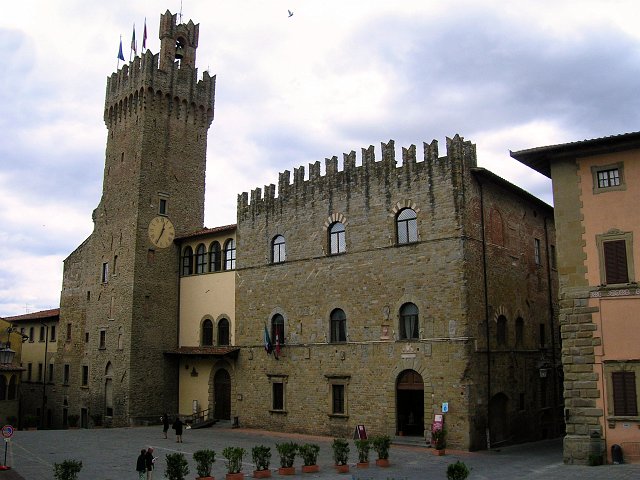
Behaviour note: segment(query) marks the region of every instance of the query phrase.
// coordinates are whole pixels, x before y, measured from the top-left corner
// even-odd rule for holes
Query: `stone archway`
[[[419,373],[414,370],[404,370],[398,375],[396,383],[396,430],[398,435],[417,436],[424,436],[424,385],[422,377]]]
[[[231,380],[229,372],[226,369],[222,368],[215,372],[213,381],[214,395],[214,418],[221,420],[231,420]]]

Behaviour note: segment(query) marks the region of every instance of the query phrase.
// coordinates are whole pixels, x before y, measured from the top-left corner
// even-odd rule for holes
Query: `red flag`
[[[143,53],[146,49],[147,31],[146,21],[146,17],[145,16],[144,27],[143,35],[142,48]]]

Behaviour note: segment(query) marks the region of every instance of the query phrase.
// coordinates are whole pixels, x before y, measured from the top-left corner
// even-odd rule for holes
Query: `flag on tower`
[[[133,30],[131,44],[131,52],[133,52],[135,56],[137,53],[137,48],[135,36],[135,23],[133,26]],[[131,59],[131,53],[130,54],[130,61]]]
[[[147,31],[146,21],[146,17],[145,16],[144,25],[143,35],[142,46],[142,52],[143,54],[146,49]]]
[[[122,39],[120,36],[120,42],[119,49],[117,57],[120,60],[124,61],[124,59],[122,47]]]
[[[275,338],[276,343],[275,348],[275,353],[274,355],[276,359],[278,359],[280,354],[280,338],[278,325],[277,327],[276,325]]]

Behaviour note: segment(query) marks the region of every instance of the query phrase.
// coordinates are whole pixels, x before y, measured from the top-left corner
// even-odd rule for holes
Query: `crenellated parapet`
[[[374,146],[361,149],[360,165],[356,165],[357,161],[356,152],[344,153],[342,171],[338,165],[338,157],[325,158],[325,174],[321,174],[319,161],[308,165],[308,177],[304,165],[293,169],[293,181],[290,170],[286,170],[279,174],[277,192],[274,184],[264,187],[264,197],[261,188],[257,188],[248,193],[238,195],[237,213],[239,221],[267,211],[279,202],[284,203],[294,199],[300,204],[317,201],[327,198],[329,190],[351,192],[357,190],[363,192],[366,206],[370,192],[383,190],[387,191],[394,186],[403,185],[410,190],[412,182],[425,181],[430,185],[436,178],[445,179],[454,186],[463,184],[462,175],[477,164],[475,145],[456,134],[453,138],[446,138],[447,156],[439,157],[437,140],[423,144],[423,158],[419,162],[416,157],[416,146],[403,147],[401,165],[397,164],[395,152],[395,141],[381,143],[381,160],[377,161]]]
[[[213,119],[215,92],[215,76],[211,76],[206,70],[198,80],[198,71],[195,67],[195,52],[198,40],[198,26],[191,21],[186,24],[176,24],[176,17],[168,11],[161,16],[160,29],[161,49],[160,53],[154,54],[148,50],[107,78],[104,114],[105,124],[110,128],[140,110],[147,108],[167,108],[171,110],[172,115],[196,122],[205,122],[208,127]]]

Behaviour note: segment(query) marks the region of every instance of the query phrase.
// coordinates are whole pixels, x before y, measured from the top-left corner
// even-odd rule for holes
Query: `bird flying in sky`
[[[288,10],[288,17],[292,17],[293,16],[293,12],[290,10]]]

